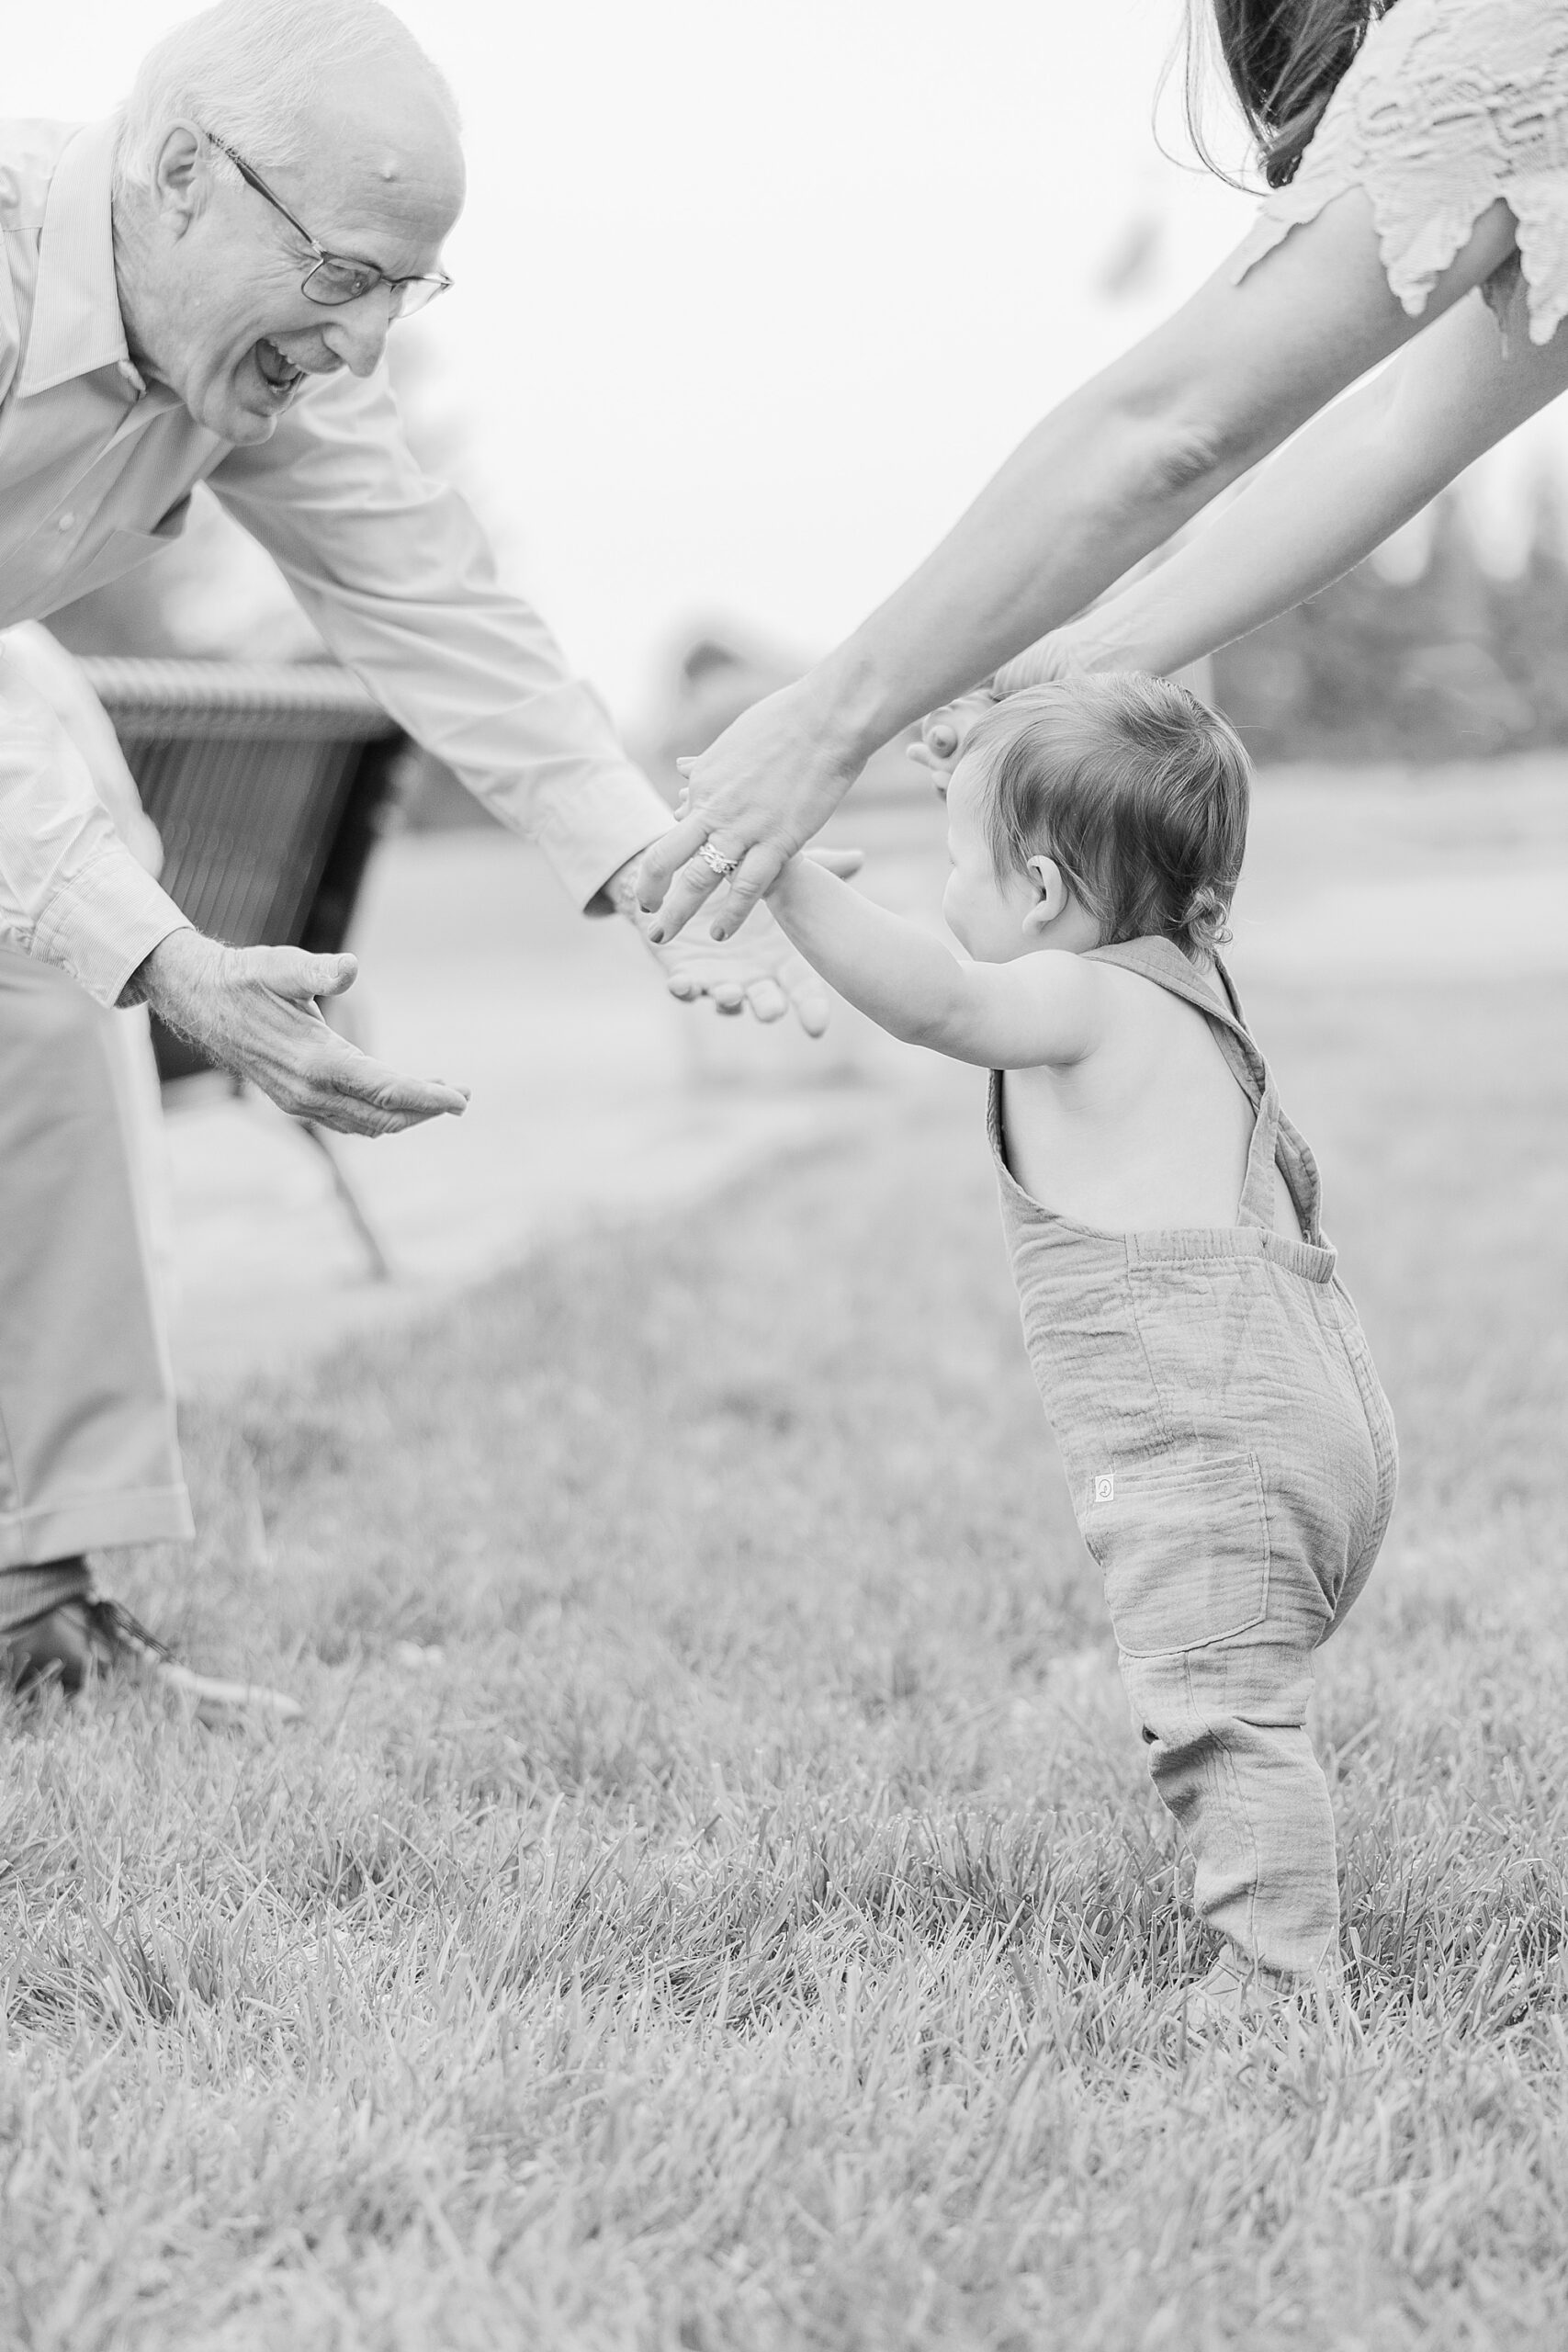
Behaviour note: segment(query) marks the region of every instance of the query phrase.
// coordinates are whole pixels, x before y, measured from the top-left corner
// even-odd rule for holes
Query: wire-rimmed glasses
[[[358,300],[379,286],[389,288],[392,318],[412,316],[451,286],[451,278],[441,273],[393,277],[367,261],[332,253],[314,237],[235,149],[208,130],[203,134],[234,166],[243,181],[285,219],[315,257],[301,283],[301,292],[313,302],[325,307],[341,307]]]

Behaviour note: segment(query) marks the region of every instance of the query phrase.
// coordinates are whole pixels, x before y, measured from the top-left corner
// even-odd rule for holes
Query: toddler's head
[[[953,865],[943,910],[955,935],[980,960],[1003,961],[1043,944],[1077,950],[1152,935],[1166,936],[1191,956],[1205,957],[1228,936],[1224,923],[1244,857],[1251,766],[1232,726],[1179,684],[1136,673],[1071,678],[1011,695],[974,729],[948,785],[949,845]]]

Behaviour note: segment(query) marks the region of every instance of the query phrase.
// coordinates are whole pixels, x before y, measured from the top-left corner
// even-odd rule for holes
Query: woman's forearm
[[[1507,253],[1512,222],[1487,219],[1434,291],[1425,319],[1411,319],[1388,290],[1368,202],[1354,191],[1290,239],[1237,286],[1224,269],[1165,326],[1072,397],[1038,426],[915,574],[805,682],[827,737],[840,750],[864,752],[938,701],[985,676],[1047,628],[1059,627],[1333,398],[1460,299]]]
[[[1411,318],[1389,288],[1369,197],[1357,187],[1337,198],[1236,282],[1223,269],[1176,317],[1040,424],[925,564],[846,641],[797,683],[749,709],[691,765],[689,811],[646,854],[637,882],[642,906],[662,910],[655,937],[671,937],[727,877],[713,936],[729,937],[779,872],[829,816],[872,752],[912,719],[986,677],[1047,630],[1059,628],[1338,393],[1443,314],[1493,272],[1514,248],[1514,220],[1500,198],[1481,216],[1463,251],[1435,282],[1421,317]]]
[[[1003,668],[995,684],[1004,695],[1060,674],[1065,666],[1173,672],[1245,634],[1315,593],[1378,547],[1467,466],[1568,384],[1568,332],[1544,348],[1526,344],[1506,349],[1494,319],[1478,295],[1457,308],[1395,359],[1383,374],[1321,414],[1167,561]]]

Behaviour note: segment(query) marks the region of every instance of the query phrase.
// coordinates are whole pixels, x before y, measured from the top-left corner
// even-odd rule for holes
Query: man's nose
[[[394,290],[389,286],[377,286],[352,302],[335,309],[321,333],[330,350],[356,376],[365,377],[372,373],[382,358],[393,314]]]

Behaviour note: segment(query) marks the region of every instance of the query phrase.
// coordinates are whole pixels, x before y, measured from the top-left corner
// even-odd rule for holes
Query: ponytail
[[[1224,66],[1247,123],[1258,142],[1269,187],[1278,188],[1293,178],[1304,151],[1342,76],[1355,58],[1371,24],[1394,6],[1394,0],[1212,0],[1214,28]],[[1197,31],[1190,12],[1190,34]],[[1190,94],[1197,76],[1190,74]]]

